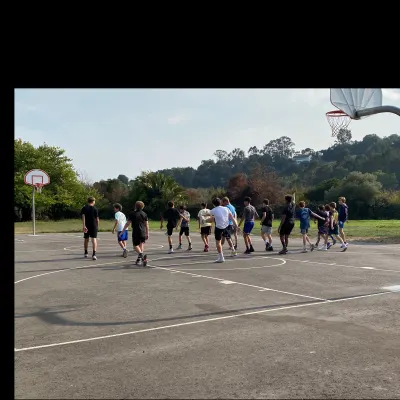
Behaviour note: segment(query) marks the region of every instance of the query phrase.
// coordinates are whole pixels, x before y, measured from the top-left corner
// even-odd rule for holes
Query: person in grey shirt
[[[255,208],[251,203],[251,197],[244,197],[244,208],[242,217],[239,223],[239,227],[244,220],[243,236],[246,248],[245,254],[249,254],[254,251],[254,250],[250,236],[251,231],[254,227],[254,222],[255,218],[260,218]]]

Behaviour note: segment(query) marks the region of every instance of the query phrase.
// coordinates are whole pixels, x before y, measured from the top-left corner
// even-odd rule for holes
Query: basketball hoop
[[[351,121],[351,117],[347,114],[340,110],[335,110],[326,113],[327,120],[332,130],[332,137],[336,137],[340,130],[342,129],[346,129],[350,123]]]

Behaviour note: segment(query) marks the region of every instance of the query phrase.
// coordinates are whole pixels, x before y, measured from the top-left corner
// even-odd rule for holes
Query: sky
[[[330,102],[330,89],[15,89],[15,137],[39,146],[44,143],[65,149],[75,168],[89,181],[115,178],[121,173],[132,179],[143,171],[188,166],[197,167],[202,160],[212,158],[216,150],[230,151],[238,147],[246,151],[254,145],[261,148],[271,140],[284,136],[290,137],[296,145],[296,150],[307,148],[322,150],[335,143],[324,113],[335,109]],[[365,135],[376,134],[381,137],[400,133],[400,117],[394,114],[383,113],[353,122],[349,126],[354,140],[361,140]],[[400,107],[400,89],[383,89],[383,104]]]

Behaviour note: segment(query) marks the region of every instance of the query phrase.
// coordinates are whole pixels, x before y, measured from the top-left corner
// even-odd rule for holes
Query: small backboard
[[[44,171],[40,169],[34,169],[29,171],[25,174],[24,179],[25,184],[33,186],[39,191],[44,187],[42,186],[48,185],[50,182],[50,178],[48,174]]]
[[[375,89],[363,88],[330,88],[330,100],[333,106],[347,114],[352,119],[361,119],[357,114],[358,111],[375,107],[382,107],[382,90],[379,88]]]

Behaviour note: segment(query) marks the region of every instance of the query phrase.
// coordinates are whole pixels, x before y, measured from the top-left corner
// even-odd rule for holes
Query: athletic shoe
[[[309,251],[305,248],[303,248],[301,252],[302,253],[306,253]]]
[[[192,250],[192,245],[191,244],[189,245],[187,250],[189,251]]]
[[[288,250],[284,248],[277,254],[282,254],[280,255],[284,254],[287,254]]]
[[[236,251],[238,246],[236,244],[235,246],[234,244],[234,248]]]
[[[177,250],[182,249],[182,244],[179,244],[176,249]]]
[[[327,246],[324,245],[320,247],[316,250],[321,251],[327,251],[328,250]]]
[[[317,247],[313,244],[311,244],[310,249],[311,252]]]
[[[231,256],[237,256],[237,251],[233,249],[231,251]]]
[[[331,249],[329,248],[332,247],[332,243],[328,242],[327,245],[327,249]]]
[[[88,253],[85,253],[84,256],[84,258],[88,258]]]
[[[92,258],[92,260],[97,260],[97,256],[95,255],[93,255]]]
[[[268,251],[269,251],[270,244],[268,243],[266,243],[265,246],[265,250]]]
[[[147,257],[147,255],[144,255],[142,261],[142,266],[145,267],[147,266],[147,260],[148,262]]]
[[[246,254],[251,254],[251,251],[249,249],[245,249],[247,250],[243,253]]]
[[[332,245],[335,245],[337,241],[334,239],[332,241]]]
[[[126,258],[127,258],[128,254],[128,250],[126,249],[124,249],[123,252],[123,257]]]
[[[268,249],[268,251],[273,251],[273,247],[271,244]]]
[[[169,254],[173,253],[173,249],[171,249],[173,248],[169,249],[168,254]]]
[[[225,262],[225,260],[223,256],[219,256],[217,260],[216,259],[215,263],[221,263]]]
[[[249,251],[252,252],[254,252],[255,251],[253,247],[254,246],[250,246],[250,247]]]

